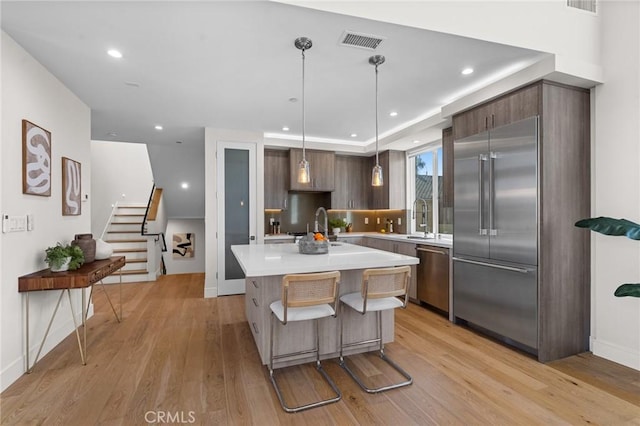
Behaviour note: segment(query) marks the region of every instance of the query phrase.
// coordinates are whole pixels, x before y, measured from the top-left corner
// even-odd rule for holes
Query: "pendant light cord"
[[[303,152],[302,154],[303,160],[306,160],[305,151],[305,49],[303,48],[301,49],[302,59],[302,132]]]
[[[376,63],[375,68],[375,106],[376,118],[375,122],[376,142],[376,165],[379,165],[378,146],[378,66]]]

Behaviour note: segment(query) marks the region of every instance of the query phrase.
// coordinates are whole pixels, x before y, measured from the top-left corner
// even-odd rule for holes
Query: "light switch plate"
[[[369,224],[369,220],[368,217],[365,217],[364,220],[364,224],[367,225]]]
[[[3,215],[3,221],[2,228],[4,233],[11,232],[21,232],[27,230],[27,216],[25,215],[15,216]]]

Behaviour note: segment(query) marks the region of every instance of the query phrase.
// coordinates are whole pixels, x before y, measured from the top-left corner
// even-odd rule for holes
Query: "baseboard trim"
[[[631,368],[640,371],[640,351],[625,347],[609,342],[593,338],[591,344],[593,354],[606,359]]]

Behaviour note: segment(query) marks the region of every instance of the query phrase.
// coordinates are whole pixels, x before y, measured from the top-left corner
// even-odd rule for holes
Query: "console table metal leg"
[[[77,338],[79,348],[81,356],[82,364],[86,365],[85,355],[86,345],[86,334],[85,337],[85,344],[84,349],[81,342],[80,335],[78,330],[78,326],[75,315],[75,311],[74,311],[69,289],[66,289],[71,310],[73,320],[75,329],[75,333]],[[82,303],[84,309],[84,296]],[[86,331],[86,326],[85,329]]]
[[[122,315],[121,300],[121,288],[120,291],[120,316],[119,316],[114,307],[103,282],[104,281],[100,280],[100,283],[112,310],[118,322],[121,322]],[[121,287],[121,282],[120,285]]]
[[[55,308],[46,330],[38,351],[32,365],[29,365],[27,357],[27,373],[30,373],[37,362],[38,359],[49,332],[52,324],[55,317],[65,290],[62,290],[59,297]],[[27,346],[27,354],[29,350]],[[28,320],[27,322],[27,328],[28,326]],[[28,337],[27,339],[27,345],[28,343]],[[74,322],[75,324],[75,317]],[[28,298],[28,292],[27,295]],[[28,333],[28,328],[27,331]]]
[[[26,350],[26,372],[29,373],[31,372],[29,361],[30,356],[29,355],[30,351],[29,340],[29,292],[27,292],[26,295]]]
[[[86,323],[87,311],[85,303],[86,299],[85,293],[85,289],[83,288],[84,289],[80,289],[82,295],[81,296],[82,300],[81,305],[82,312],[81,310],[81,315],[83,334],[83,347],[86,354],[86,328],[87,330]]]

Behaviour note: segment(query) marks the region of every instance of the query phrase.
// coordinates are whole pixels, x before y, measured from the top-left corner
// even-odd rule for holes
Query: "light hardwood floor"
[[[88,320],[88,363],[82,367],[73,334],[42,359],[30,375],[25,375],[0,395],[1,424],[112,425],[175,424],[337,425],[512,424],[592,424],[611,425],[640,424],[640,373],[588,354],[573,357],[546,365],[454,324],[416,304],[396,312],[395,342],[387,345],[386,352],[414,377],[413,386],[370,396],[359,389],[334,360],[324,361],[325,368],[342,390],[343,399],[338,403],[296,414],[285,414],[280,408],[245,321],[243,296],[203,299],[203,274],[163,276],[157,283],[124,284],[124,321],[118,325],[100,289],[96,289],[94,316]],[[311,367],[295,367],[281,373],[289,396],[301,402],[328,391]],[[374,357],[358,355],[353,363],[375,382],[392,378]]]

